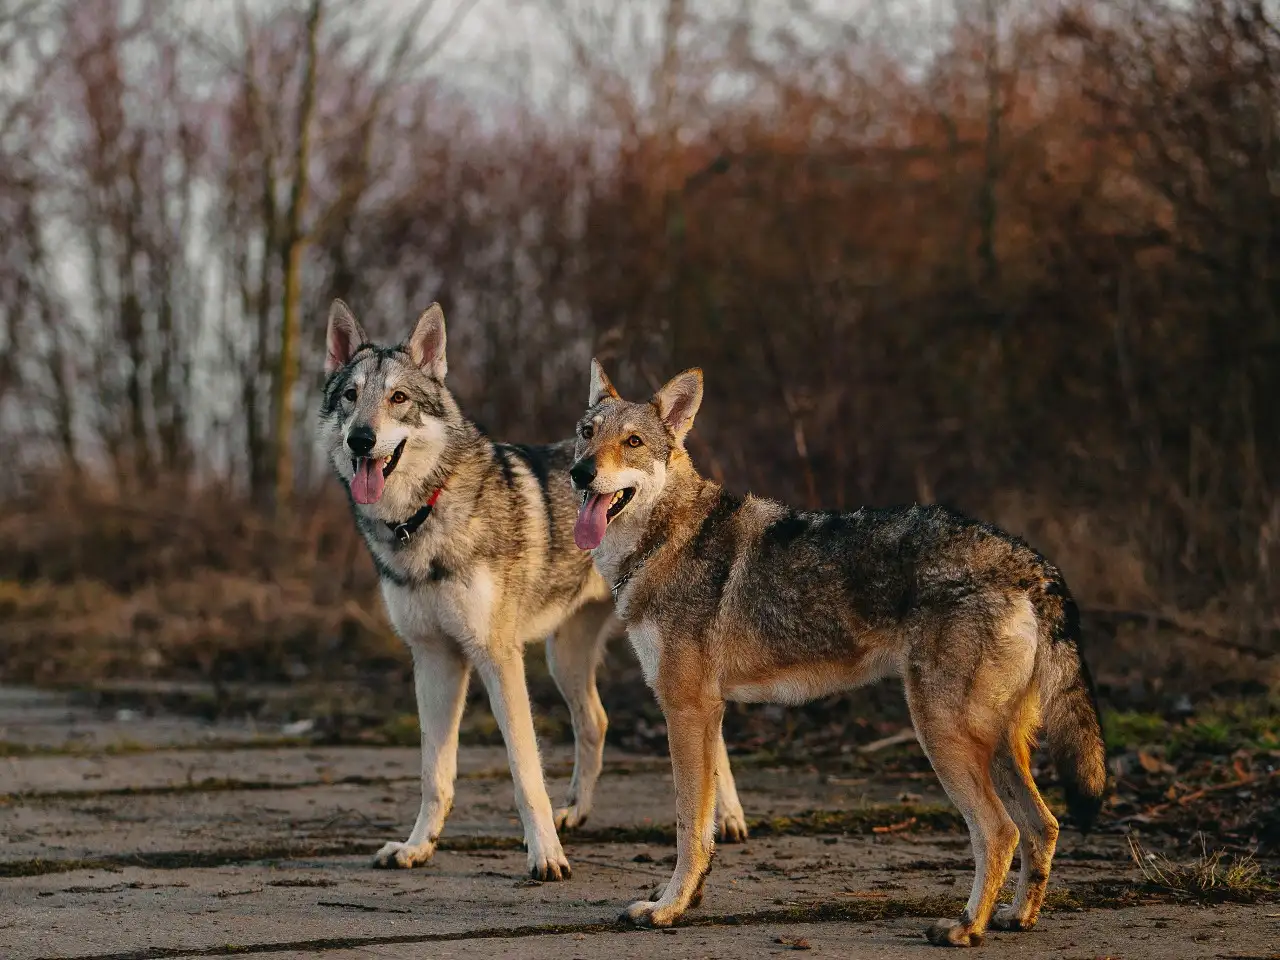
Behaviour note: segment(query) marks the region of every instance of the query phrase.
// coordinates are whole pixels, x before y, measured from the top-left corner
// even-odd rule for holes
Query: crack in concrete
[[[118,870],[129,867],[160,870],[212,868],[252,862],[349,855],[376,851],[377,844],[341,843],[332,842],[325,844],[288,844],[266,845],[220,851],[165,851],[150,853],[132,853],[68,859],[33,858],[26,860],[0,862],[0,878],[20,878],[89,870]]]
[[[129,786],[109,788],[18,791],[0,795],[0,805],[89,800],[102,798],[176,795],[244,791],[294,790],[346,785],[365,786],[384,786],[399,783],[417,782],[420,778],[416,773],[392,776],[349,775],[345,777],[284,781],[244,780],[233,778],[205,778],[201,780],[145,786]],[[504,766],[459,773],[455,779],[463,781],[510,780],[510,769]],[[567,778],[572,774],[572,765],[550,765],[543,772],[548,779]],[[629,766],[611,771],[615,775],[630,775],[651,771]]]
[[[38,858],[0,863],[0,878],[26,877],[83,870],[134,867],[161,869],[209,868],[248,862],[373,854],[381,845],[376,842],[351,840],[321,842],[268,844],[215,851],[171,851],[120,854],[62,860]],[[758,819],[748,823],[753,837],[873,834],[912,819],[912,832],[955,831],[964,827],[959,813],[946,807],[887,805],[849,811],[809,811],[792,816]],[[565,834],[566,845],[613,843],[675,845],[675,825],[660,825],[580,830]],[[452,852],[523,850],[521,837],[481,836],[441,837],[438,850]]]
[[[125,756],[172,752],[232,752],[244,750],[289,749],[296,748],[316,749],[328,746],[361,746],[357,744],[326,744],[299,737],[263,737],[255,739],[213,739],[203,742],[145,744],[128,741],[100,744],[27,744],[0,740],[0,758],[73,757]],[[372,745],[374,749],[382,745]]]
[[[30,804],[42,802],[77,801],[105,798],[177,795],[242,791],[246,792],[302,789],[320,787],[349,785],[362,786],[384,786],[401,782],[419,781],[418,775],[372,777],[356,775],[338,778],[290,781],[282,782],[244,780],[229,778],[208,778],[198,781],[137,787],[132,786],[116,788],[19,792],[0,794],[0,804]]]

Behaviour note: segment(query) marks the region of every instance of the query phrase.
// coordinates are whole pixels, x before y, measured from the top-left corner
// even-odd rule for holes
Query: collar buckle
[[[401,545],[408,545],[414,534],[431,515],[438,499],[444,488],[443,485],[435,490],[425,505],[412,516],[406,520],[398,523],[386,522],[386,526],[390,529],[393,536]]]

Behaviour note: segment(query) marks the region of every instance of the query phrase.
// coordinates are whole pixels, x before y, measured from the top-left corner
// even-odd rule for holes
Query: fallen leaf
[[[1150,774],[1167,774],[1175,772],[1175,768],[1166,762],[1161,758],[1147,751],[1139,750],[1137,755],[1139,763],[1143,770]]]

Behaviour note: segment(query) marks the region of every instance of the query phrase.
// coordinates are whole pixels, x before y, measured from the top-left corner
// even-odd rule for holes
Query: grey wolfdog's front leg
[[[675,871],[660,899],[656,902],[638,901],[628,907],[621,918],[637,925],[661,927],[670,926],[692,905],[700,901],[704,882],[710,870],[714,844],[717,758],[724,703],[717,701],[665,710],[677,800],[677,862]]]
[[[555,828],[551,804],[546,788],[536,741],[521,649],[516,645],[495,643],[485,647],[486,653],[475,665],[488,693],[493,714],[504,738],[515,788],[515,798],[524,829],[530,875],[539,880],[562,880],[571,877],[570,866],[564,854]]]
[[[387,868],[408,868],[426,864],[434,853],[439,834],[452,805],[457,764],[458,736],[470,668],[463,656],[448,641],[416,641],[408,643],[413,657],[415,690],[420,724],[422,797],[418,817],[407,842],[387,842],[375,855],[374,866]]]

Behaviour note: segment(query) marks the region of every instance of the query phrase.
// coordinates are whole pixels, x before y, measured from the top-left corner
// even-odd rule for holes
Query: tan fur
[[[725,700],[800,703],[888,676],[901,676],[918,738],[941,783],[969,827],[976,864],[974,884],[962,917],[933,924],[926,934],[935,945],[970,946],[980,943],[987,928],[1028,929],[1043,903],[1058,827],[1030,775],[1030,754],[1046,703],[1060,719],[1049,731],[1086,810],[1101,797],[1103,750],[1085,668],[1074,645],[1075,609],[1058,571],[1020,540],[934,507],[847,514],[795,512],[767,499],[733,497],[698,475],[682,445],[701,398],[700,374],[680,374],[646,405],[620,399],[595,363],[591,403],[575,452],[589,480],[583,499],[630,489],[631,497],[609,519],[592,559],[619,599],[617,609],[666,716],[677,800],[677,866],[659,901],[633,903],[624,915],[637,924],[668,926],[698,901],[711,864],[717,770],[728,766],[716,753]],[[1015,902],[993,917],[998,893],[1019,847],[1022,861]],[[645,444],[622,444],[633,429]]]

